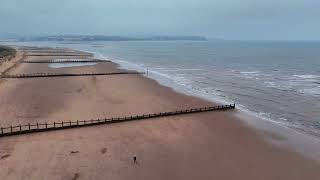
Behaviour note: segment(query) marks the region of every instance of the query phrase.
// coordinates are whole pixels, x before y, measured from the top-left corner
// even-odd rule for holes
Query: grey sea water
[[[119,63],[125,68],[148,71],[151,77],[170,87],[211,100],[238,104],[241,109],[263,118],[315,136],[320,137],[320,42],[265,42],[261,41],[249,42],[244,41],[194,42],[183,41],[161,42],[151,42],[112,42],[68,43],[46,42],[11,43],[11,44],[59,47],[66,47],[93,52],[99,57],[106,58]]]

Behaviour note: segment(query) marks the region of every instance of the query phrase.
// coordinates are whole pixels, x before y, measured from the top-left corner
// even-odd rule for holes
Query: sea
[[[320,138],[320,42],[314,41],[228,41],[125,41],[121,42],[15,42],[7,42],[7,44],[18,45],[48,47],[64,47],[91,52],[98,58],[110,60],[120,64],[122,68],[146,72],[146,76],[156,80],[163,85],[171,87],[177,91],[219,103],[235,103],[241,111],[252,114],[260,119],[272,122]]]

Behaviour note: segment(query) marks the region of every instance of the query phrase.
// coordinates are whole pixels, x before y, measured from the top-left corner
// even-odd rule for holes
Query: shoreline
[[[318,153],[315,148],[311,152],[309,148],[307,151],[296,144],[302,145],[301,144],[309,146],[313,147],[313,143],[320,143],[320,141],[319,137],[308,133],[304,131],[300,131],[275,120],[268,118],[260,116],[255,112],[253,112],[238,105],[235,112],[233,114],[246,124],[257,130],[264,130],[286,137],[286,141],[282,141],[283,144],[295,149],[297,152],[306,157],[314,159],[320,162],[320,152]],[[140,75],[143,77],[154,81],[161,86],[163,86],[174,92],[187,96],[195,97],[208,102],[213,103],[213,105],[226,104],[231,103],[223,100],[208,98],[204,96],[193,93],[181,88],[177,87],[177,88],[169,86],[166,82],[160,82],[157,78],[150,76],[144,75]],[[127,71],[141,69],[146,72],[146,69],[139,66],[135,64],[131,64],[131,62],[123,61],[123,62],[131,65],[125,65],[121,63],[113,61],[100,54],[98,58],[96,51],[87,51],[79,49],[64,48],[60,47],[61,48],[53,48],[58,51],[63,50],[67,52],[75,52],[82,53],[80,52],[91,54],[92,58],[106,60],[111,61],[111,63],[114,63],[116,68]],[[18,62],[17,60],[24,57],[24,53],[21,53],[21,51],[17,51],[17,56],[13,58],[14,66],[8,68],[4,73],[11,70],[11,68],[15,68]],[[70,65],[70,66],[61,63],[62,67],[52,67],[49,65],[57,65],[55,64],[48,64],[49,67],[53,69],[78,67],[75,65]],[[275,145],[279,145],[279,142],[274,142],[269,139],[271,143]],[[300,136],[298,140],[291,138]],[[133,65],[138,67],[137,68],[129,67]],[[320,145],[315,147],[319,148],[320,148]],[[52,47],[42,47],[45,48],[50,48]],[[94,63],[93,66],[98,64]],[[86,65],[80,65],[83,66],[88,66]],[[307,140],[306,142],[302,140]],[[268,139],[267,137],[264,138]]]
[[[262,124],[267,123],[271,123],[270,126],[273,126],[277,128],[277,127],[289,131],[289,134],[294,133],[305,137],[312,140],[312,141],[320,143],[320,137],[312,133],[302,129],[298,129],[292,125],[290,124],[286,124],[270,118],[262,116],[257,112],[252,111],[246,108],[242,105],[237,104],[237,108],[235,108],[239,111],[240,115],[236,115],[243,118],[240,120],[242,120],[246,123],[253,123],[249,121],[245,118],[254,119],[256,119],[256,121],[264,121],[264,123],[259,123]],[[188,96],[191,96],[199,98],[205,101],[208,101],[218,105],[221,104],[233,104],[234,102],[221,99],[217,96],[214,98],[210,98],[204,95],[189,91],[183,88],[180,84],[176,84],[176,86],[171,86],[169,85],[173,80],[167,77],[163,77],[169,80],[162,80],[162,81],[158,78],[154,77],[158,75],[151,76],[143,75],[147,78],[154,80],[163,86],[168,87],[174,91]],[[126,61],[121,60],[119,61],[113,61],[114,63],[118,64],[120,69],[127,70],[141,70],[146,72],[148,70],[145,68],[143,68],[136,64]],[[96,52],[90,51],[84,51],[94,54],[96,54]],[[103,57],[98,57],[106,60],[110,60],[110,59]],[[149,70],[149,74],[153,73],[157,74],[159,73],[151,72]],[[263,130],[263,127],[255,127],[260,129],[262,128]],[[132,67],[136,65],[136,68]],[[319,162],[320,160],[320,154],[319,156]],[[282,134],[281,132],[278,133]],[[320,149],[320,144],[319,147]]]
[[[189,90],[184,86],[178,83],[174,82],[174,80],[166,75],[159,72],[153,71],[148,70],[150,75],[147,77],[157,81],[161,85],[172,88],[175,92],[184,94],[189,96],[193,96],[201,99],[207,101],[217,104],[232,104],[235,102],[228,100],[224,99],[218,96],[219,95],[214,95],[214,97],[205,95],[200,92],[198,93],[189,89]],[[269,113],[267,112],[256,112],[247,108],[241,104],[237,104],[237,109],[241,111],[246,117],[253,118],[271,123],[276,126],[281,126],[281,127],[315,140],[316,142],[320,142],[320,133],[316,132],[311,129],[305,129],[305,127],[301,127],[291,122],[286,122],[280,121],[274,118],[261,115],[260,113]],[[112,61],[118,64],[120,69],[128,70],[141,71],[147,72],[148,67],[142,67],[141,65],[127,61],[123,60],[112,60]],[[89,51],[81,49],[76,50],[93,54],[95,58],[107,60],[111,60],[103,55],[103,54],[93,51]],[[174,83],[176,85],[170,85]]]
[[[306,158],[298,154],[289,146],[285,147],[269,144],[268,139],[283,143],[287,138],[270,133],[261,132],[236,117],[239,110],[233,112],[211,112],[180,117],[168,117],[149,121],[131,122],[108,126],[92,127],[6,138],[0,138],[0,156],[5,158],[0,160],[0,171],[0,179],[14,179],[22,176],[20,172],[28,172],[29,177],[35,179],[48,177],[52,179],[69,178],[78,172],[84,179],[129,179],[148,179],[156,177],[160,179],[192,179],[196,178],[207,179],[217,178],[222,179],[273,179],[277,177],[284,179],[316,179],[319,175],[317,170],[319,166],[312,157]],[[135,113],[146,113],[154,111],[165,111],[177,108],[187,108],[202,105],[212,105],[212,102],[180,93],[169,87],[163,86],[155,80],[140,75],[126,76],[108,78],[100,77],[91,77],[56,79],[22,80],[10,80],[0,84],[1,106],[0,115],[16,123],[49,121],[61,119],[66,120],[74,120],[105,116],[112,116]],[[118,64],[112,63],[91,66],[56,68],[51,68],[46,65],[39,65],[21,64],[9,73],[60,72],[90,72],[115,71],[120,68]],[[136,154],[141,163],[138,167],[133,167],[130,163],[132,153]],[[1,120],[1,125],[9,122]],[[40,57],[44,60],[53,57]],[[11,168],[16,174],[9,173]],[[79,152],[74,154],[68,151]],[[28,154],[29,159],[23,155]],[[31,57],[36,60],[41,58]]]
[[[238,109],[242,110],[246,114],[248,114],[264,121],[269,121],[284,127],[292,129],[298,133],[307,134],[307,135],[320,140],[318,125],[316,119],[305,117],[303,122],[307,122],[305,126],[301,121],[297,121],[298,118],[287,118],[293,116],[291,111],[288,111],[289,113],[283,116],[280,114],[276,114],[280,112],[261,109],[256,109],[247,102],[242,104],[238,102],[237,105]],[[181,84],[170,77],[166,77],[167,74],[161,74],[161,72],[154,72],[157,74],[152,76],[152,72],[150,70],[150,77],[158,81],[162,85],[171,87],[176,91],[185,94],[198,97],[202,99],[208,100],[215,103],[231,104],[235,102],[228,100],[228,98],[224,93],[222,98],[214,92],[209,92],[212,94],[207,94],[203,92],[188,88]],[[123,69],[141,70],[146,71],[146,67],[142,65],[118,59],[111,59],[115,62],[119,64],[124,67]],[[74,49],[88,53],[95,54],[97,58],[108,59],[100,52],[92,50],[94,49],[89,50],[85,47],[73,47]],[[59,46],[59,44],[55,45],[51,45],[51,46],[55,47],[57,46],[61,48],[64,47],[63,45]],[[293,117],[300,117],[299,114]],[[313,120],[311,122],[307,121],[309,119]],[[46,44],[47,47],[51,44]],[[294,105],[292,108],[296,108]],[[70,49],[69,45],[67,48]],[[307,124],[312,123],[314,124]]]
[[[320,149],[320,138],[315,135],[303,130],[299,130],[291,126],[267,117],[261,116],[256,112],[251,111],[245,108],[241,105],[237,105],[236,110],[238,112],[233,112],[234,116],[254,129],[258,131],[261,130],[266,131],[277,136],[281,136],[285,138],[281,141],[273,141],[272,138],[266,136],[262,134],[266,140],[276,146],[286,146],[291,149],[308,158],[310,158],[320,162],[320,152],[317,150]],[[225,104],[231,104],[234,102],[223,100],[218,97],[214,98],[209,98],[184,89],[181,85],[177,84],[177,86],[169,86],[171,79],[167,77],[168,81],[162,81],[154,76],[150,76],[146,75],[140,75],[148,79],[156,81],[159,85],[164,86],[177,93],[198,98],[204,101],[212,102],[214,105]],[[106,57],[100,53],[99,55],[94,51],[89,51],[78,49],[75,50],[81,51],[92,54],[94,58],[99,59],[107,60],[111,61],[116,64],[119,69],[128,70],[132,70],[137,71],[141,70],[145,72],[148,70],[140,66],[131,62],[120,60],[114,61]],[[152,73],[157,74],[158,73],[148,71],[150,72],[148,74]],[[304,147],[308,147],[307,149]]]
[[[317,133],[309,129],[305,129],[289,122],[283,122],[270,117],[263,116],[258,112],[253,111],[245,107],[245,106],[241,104],[237,104],[237,109],[241,111],[244,115],[253,118],[253,117],[259,120],[266,121],[275,125],[280,126],[284,128],[289,129],[299,134],[301,134],[317,140],[320,141],[320,134]],[[159,75],[159,73],[157,72],[150,72],[156,74],[153,76],[148,77],[155,80],[160,84],[171,88],[175,91],[179,93],[185,94],[189,96],[194,96],[204,100],[212,102],[218,104],[231,104],[235,102],[227,100],[226,100],[222,98],[217,95],[212,95],[215,97],[210,97],[201,93],[197,93],[191,90],[186,90],[184,86],[175,82],[170,78],[163,75]],[[123,68],[120,69],[124,69],[135,70],[140,69],[144,71],[146,71],[146,69],[141,67],[138,65],[127,61],[123,61],[121,60],[120,62],[116,62]],[[160,76],[168,80],[161,80],[161,78],[157,78],[157,76]],[[172,83],[176,84],[174,86],[170,86],[171,82]],[[135,68],[131,66],[136,66],[136,68]],[[126,64],[131,64],[129,65],[124,65]],[[124,63],[119,63],[122,62]]]

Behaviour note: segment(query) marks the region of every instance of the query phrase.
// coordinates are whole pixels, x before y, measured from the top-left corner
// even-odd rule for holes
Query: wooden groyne
[[[210,107],[198,108],[180,110],[167,112],[163,112],[151,114],[145,114],[133,116],[129,116],[113,118],[95,119],[89,120],[65,121],[49,123],[40,123],[23,125],[19,125],[7,127],[1,127],[0,132],[0,137],[17,135],[49,131],[65,129],[76,128],[88,126],[100,125],[107,124],[124,122],[128,121],[148,119],[164,117],[169,116],[174,116],[186,114],[206,112],[213,111],[218,111],[235,109],[235,104],[229,104],[231,105],[226,105]]]
[[[26,54],[26,56],[74,56],[79,57],[84,56],[88,57],[86,56],[91,56],[91,54],[68,54],[58,53],[56,54]]]
[[[7,75],[5,74],[0,76],[2,78],[10,78],[14,79],[23,78],[36,78],[53,77],[66,77],[83,76],[100,76],[117,75],[135,74],[146,74],[143,72],[113,72],[111,73],[74,73],[41,73],[27,74],[23,74]]]
[[[23,50],[27,51],[31,50],[32,52],[32,50],[36,51],[41,50],[39,51],[44,50],[64,50],[64,48],[57,48],[43,47],[39,47],[25,46],[21,46],[20,45],[19,50]]]
[[[109,60],[99,60],[95,59],[93,60],[44,60],[34,61],[36,60],[32,61],[21,61],[21,63],[97,63],[112,62]]]

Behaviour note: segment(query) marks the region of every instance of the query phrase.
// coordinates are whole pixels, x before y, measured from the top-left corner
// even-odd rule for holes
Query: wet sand
[[[320,175],[320,166],[319,162],[305,157],[288,148],[274,145],[268,142],[265,136],[275,139],[284,138],[259,132],[236,117],[237,110],[222,112],[211,112],[120,123],[116,124],[48,132],[18,136],[0,138],[0,179],[141,179],[234,179],[291,179],[318,179]],[[121,75],[117,76],[73,77],[26,79],[4,79],[0,84],[0,126],[6,126],[39,122],[46,122],[76,120],[84,120],[98,118],[124,116],[206,106],[214,104],[207,101],[178,93],[169,88],[160,85],[155,81],[140,75]],[[98,63],[97,65],[89,66],[62,68],[49,68],[47,64],[19,64],[14,68],[10,69],[9,74],[44,72],[64,73],[95,72],[119,72],[118,66],[113,63]],[[26,57],[26,60],[50,60],[56,57]],[[133,158],[136,154],[139,164],[133,164]]]

